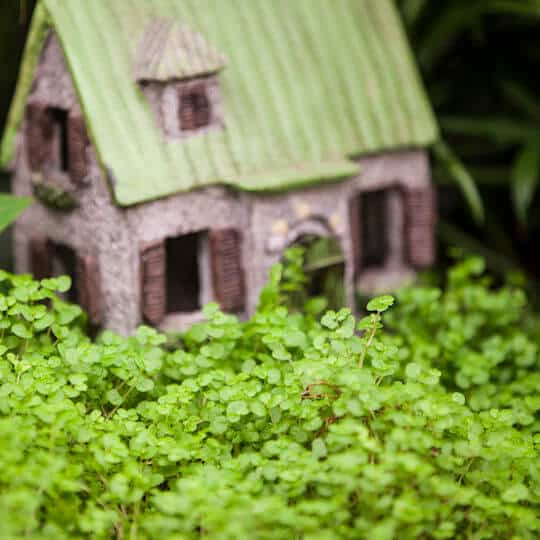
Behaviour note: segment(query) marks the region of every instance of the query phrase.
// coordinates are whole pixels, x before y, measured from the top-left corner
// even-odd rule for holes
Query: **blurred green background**
[[[402,12],[411,41],[442,129],[442,142],[433,149],[434,178],[438,185],[441,217],[439,232],[441,266],[446,265],[449,249],[456,246],[460,252],[474,252],[484,256],[491,271],[503,279],[511,272],[525,277],[532,292],[536,294],[540,277],[540,250],[537,246],[540,226],[540,201],[537,190],[540,173],[540,79],[537,75],[540,65],[540,0],[395,0]],[[0,0],[0,126],[3,126],[14,87],[34,0]],[[0,235],[0,267],[10,268],[9,232]],[[0,177],[0,189],[9,190],[8,180],[5,174]]]
[[[31,13],[34,6],[34,0],[0,0],[0,128],[2,132],[11,99],[15,86]],[[11,239],[10,230],[0,233],[0,268],[11,269],[12,265],[11,254]],[[0,170],[0,191],[9,191],[9,177],[5,172]]]
[[[535,245],[540,225],[538,186],[540,166],[540,81],[537,75],[540,59],[540,0],[400,0],[401,6],[417,58],[442,130],[442,137],[452,153],[435,151],[435,180],[439,186],[442,221],[439,228],[442,252],[450,245],[482,254],[493,272],[503,275],[510,269],[518,269],[530,278],[533,286],[540,276],[540,254]]]

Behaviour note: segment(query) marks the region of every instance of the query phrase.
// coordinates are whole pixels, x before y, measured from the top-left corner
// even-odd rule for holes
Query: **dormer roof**
[[[155,18],[149,22],[138,44],[135,58],[134,75],[136,80],[140,82],[149,81],[168,82],[168,81],[194,78],[215,73],[221,70],[226,64],[226,58],[205,39],[201,33],[194,30],[184,23],[162,18]]]

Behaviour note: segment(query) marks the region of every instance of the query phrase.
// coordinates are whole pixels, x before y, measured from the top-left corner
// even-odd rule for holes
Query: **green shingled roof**
[[[53,26],[60,38],[102,165],[112,172],[114,194],[119,205],[128,205],[205,185],[223,183],[251,190],[283,189],[317,181],[334,180],[352,174],[356,168],[350,157],[395,148],[427,146],[437,138],[437,128],[392,0],[42,0],[36,10],[19,83],[1,149],[4,163],[11,158],[14,140],[48,24]],[[167,140],[156,125],[148,103],[136,84],[136,69],[141,41],[156,20],[168,20],[189,29],[188,34],[203,36],[202,72],[212,50],[226,58],[226,66],[218,73],[224,105],[224,128],[210,130],[184,140]],[[186,63],[185,70],[194,70],[196,59]]]

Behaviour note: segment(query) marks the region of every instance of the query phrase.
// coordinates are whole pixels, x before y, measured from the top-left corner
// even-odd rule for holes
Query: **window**
[[[49,107],[40,103],[30,103],[27,108],[27,153],[29,165],[32,171],[40,171],[50,169],[65,171],[69,170],[69,159],[70,155],[68,125],[68,111],[64,109]]]
[[[71,278],[71,288],[67,292],[60,295],[64,300],[73,303],[77,303],[87,312],[89,322],[96,327],[102,322],[102,303],[99,265],[97,257],[91,253],[79,254],[72,248],[65,244],[53,241],[45,235],[37,234],[30,237],[30,261],[32,273],[36,279],[43,279],[55,276],[66,275]]]
[[[360,210],[361,226],[361,268],[379,267],[384,265],[389,250],[388,231],[389,227],[388,196],[389,190],[378,190],[367,192],[361,195],[361,206]]]
[[[356,258],[357,271],[362,272],[366,270],[392,266],[396,267],[405,264],[405,233],[404,196],[402,191],[397,185],[383,189],[362,192],[353,202],[353,240],[357,254]]]
[[[53,124],[53,129],[55,141],[55,150],[54,163],[60,171],[67,172],[69,169],[69,147],[68,124],[68,111],[57,108],[52,108],[50,111]]]
[[[209,125],[211,120],[211,107],[204,83],[182,89],[179,91],[179,118],[181,131],[192,131]]]
[[[199,259],[202,235],[197,233],[166,239],[166,298],[166,313],[194,312],[201,308],[200,294],[201,288],[199,265]]]

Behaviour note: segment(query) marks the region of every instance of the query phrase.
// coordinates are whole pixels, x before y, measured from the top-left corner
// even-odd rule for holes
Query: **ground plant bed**
[[[395,297],[376,297],[367,306],[367,316],[357,321],[348,310],[326,311],[322,299],[310,299],[299,312],[289,305],[291,294],[303,285],[300,267],[275,267],[255,315],[244,323],[210,305],[205,308],[206,322],[194,326],[174,342],[146,326],[129,339],[105,331],[94,340],[87,337],[85,313],[56,296],[70,286],[67,278],[38,281],[0,272],[0,538],[11,539],[306,539],[534,539],[540,536],[540,380],[537,333],[527,312],[525,294],[511,287],[493,288],[479,259],[469,259],[451,269],[445,288],[408,288]]]

